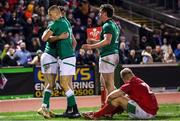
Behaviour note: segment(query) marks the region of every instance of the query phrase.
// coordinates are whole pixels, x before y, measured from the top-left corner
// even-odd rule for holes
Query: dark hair
[[[89,1],[87,0],[78,0],[78,3],[89,3]]]
[[[64,6],[58,6],[62,13],[63,10],[64,12],[65,10]]]
[[[78,6],[81,7],[84,5],[82,4],[88,4],[89,3],[88,0],[79,0],[78,2]]]
[[[102,11],[107,13],[107,17],[111,17],[109,18],[113,17],[114,9],[112,5],[110,4],[104,4],[100,6],[100,8]]]

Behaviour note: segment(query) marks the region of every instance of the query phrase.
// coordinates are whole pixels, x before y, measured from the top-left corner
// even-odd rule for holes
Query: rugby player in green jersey
[[[75,75],[75,65],[76,61],[75,54],[73,46],[72,32],[72,28],[68,26],[67,20],[66,20],[62,17],[60,9],[55,4],[48,9],[48,14],[50,17],[54,22],[50,27],[44,36],[44,38],[43,38],[45,41],[49,39],[49,38],[53,41],[54,41],[58,40],[56,46],[57,56],[58,54],[59,59],[58,63],[60,66],[60,84],[64,91],[66,96],[67,96],[67,103],[68,103],[67,107],[68,107],[66,111],[62,116],[73,118],[80,117],[79,111],[78,111],[75,98],[74,93],[70,85],[69,85],[72,80],[72,76]],[[69,35],[67,39],[58,39],[60,34],[64,34],[62,33],[68,33]]]
[[[87,39],[87,43],[94,43],[92,44],[85,44],[81,47],[84,49],[89,50],[87,49],[92,49],[99,48],[100,52],[99,67],[99,71],[101,74],[101,83],[107,90],[109,95],[114,89],[115,91],[114,80],[114,72],[115,68],[119,61],[119,38],[120,32],[119,28],[115,22],[112,19],[114,11],[114,9],[112,5],[108,4],[104,4],[100,6],[99,15],[100,19],[103,24],[102,29],[102,31],[100,35],[100,40],[94,40],[90,38]],[[105,101],[104,99],[104,101],[103,104]]]
[[[43,94],[43,99],[41,107],[38,110],[38,112],[39,114],[44,116],[44,118],[48,118],[55,117],[54,113],[50,110],[50,96],[51,98],[53,88],[55,84],[55,80],[58,70],[57,55],[58,57],[56,50],[56,42],[51,42],[51,40],[50,39],[46,40],[44,40],[44,36],[53,22],[51,22],[48,26],[47,30],[45,30],[42,36],[42,41],[43,39],[46,43],[46,45],[44,53],[42,54],[40,64],[41,62],[41,70],[44,76],[44,82],[45,88]],[[55,38],[57,39],[65,39],[69,37],[68,33],[63,33],[59,36]]]
[[[72,42],[73,49],[75,50],[77,43],[72,31],[72,28],[70,23],[67,19],[66,16],[66,12],[64,7],[62,6],[58,6],[61,11],[62,14],[62,18],[67,22],[69,29],[70,27],[71,36],[73,41]],[[63,114],[57,115],[55,116],[58,117],[69,117],[69,113],[67,112],[71,112],[72,108],[71,110],[72,107],[68,107],[70,106],[67,104],[67,106],[66,110]],[[69,81],[69,84],[68,84],[71,89],[72,90],[73,90],[72,81]],[[75,106],[73,110],[77,110],[76,112],[78,112],[77,107]],[[78,115],[74,115],[74,116],[78,116],[79,114]],[[68,101],[66,102],[68,103]]]

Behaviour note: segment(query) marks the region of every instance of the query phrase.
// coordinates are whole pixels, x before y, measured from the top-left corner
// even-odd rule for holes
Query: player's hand
[[[92,38],[87,38],[86,42],[89,44],[92,43]]]
[[[94,39],[95,38],[87,38],[86,42],[89,44],[92,43],[99,41]]]
[[[90,44],[83,44],[82,47],[83,49],[87,50],[92,49]]]
[[[67,39],[69,37],[69,33],[67,32],[65,32],[58,36],[59,38],[60,39]]]

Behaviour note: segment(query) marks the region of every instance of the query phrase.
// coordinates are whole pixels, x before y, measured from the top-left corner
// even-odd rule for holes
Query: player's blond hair
[[[134,76],[134,74],[130,68],[123,68],[125,69],[121,70],[120,74],[122,79],[126,78],[128,76]]]
[[[56,5],[51,5],[53,6],[49,7],[48,12],[53,11],[59,13],[61,12],[58,6]]]

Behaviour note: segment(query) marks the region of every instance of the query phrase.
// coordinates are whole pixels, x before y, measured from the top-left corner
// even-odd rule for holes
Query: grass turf
[[[33,95],[31,94],[27,94],[23,95],[12,95],[0,96],[0,100],[5,100],[18,99],[29,98],[33,98]]]
[[[164,105],[160,105],[159,107],[159,110],[157,115],[155,119],[152,120],[156,120],[172,120],[176,120],[180,121],[180,104],[168,104]],[[35,112],[9,112],[7,113],[0,113],[0,120],[6,121],[7,120],[38,120],[48,120],[39,115]],[[130,120],[126,112],[122,114],[117,114],[110,120]],[[51,121],[54,120],[69,120],[67,121],[74,120],[84,120],[84,118],[82,117],[80,118],[75,119],[61,118],[54,118],[50,119]],[[80,112],[91,111],[95,111],[99,108],[97,107],[93,107],[95,108],[82,108],[81,107]],[[56,113],[61,113],[64,111],[62,110],[55,110]],[[105,118],[101,118],[104,120],[105,120]]]

